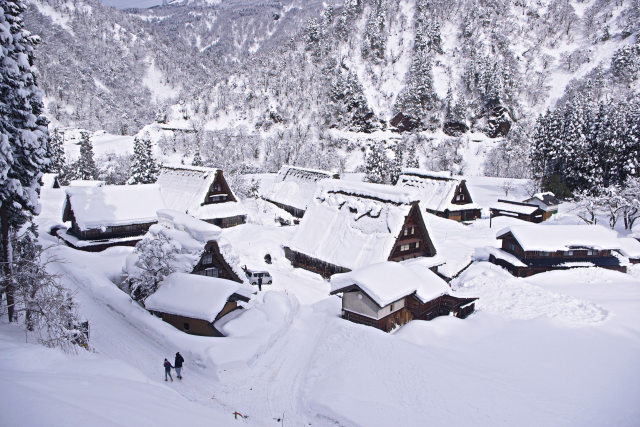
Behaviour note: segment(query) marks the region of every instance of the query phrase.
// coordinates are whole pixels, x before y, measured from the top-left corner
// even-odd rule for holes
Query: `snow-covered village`
[[[329,426],[636,427],[640,425],[640,165],[640,2],[629,0],[0,0],[0,426]]]

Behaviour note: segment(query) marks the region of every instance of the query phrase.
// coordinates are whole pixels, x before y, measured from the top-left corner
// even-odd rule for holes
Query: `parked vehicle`
[[[262,278],[262,285],[271,285],[273,280],[272,277],[268,271],[259,271],[247,269],[245,271],[248,279],[249,279],[251,285],[258,285],[259,278]]]

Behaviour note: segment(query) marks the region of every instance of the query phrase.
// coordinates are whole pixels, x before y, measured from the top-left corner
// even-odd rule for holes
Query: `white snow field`
[[[255,201],[245,201],[251,223],[223,230],[244,264],[269,270],[275,280],[222,327],[227,338],[189,336],[152,316],[115,286],[131,248],[112,248],[100,253],[83,253],[61,245],[45,233],[49,226],[60,222],[63,190],[42,189],[43,212],[38,219],[43,243],[53,246],[46,252],[57,260],[52,267],[76,295],[81,315],[90,322],[90,342],[94,351],[70,355],[26,342],[21,326],[0,324],[0,426],[190,426],[233,425],[338,426],[638,426],[640,415],[640,266],[632,266],[628,274],[593,268],[545,273],[519,280],[497,266],[479,260],[452,281],[453,290],[461,295],[479,296],[475,313],[465,320],[444,316],[429,322],[413,321],[390,334],[340,319],[341,299],[329,295],[329,283],[315,274],[291,267],[280,246],[294,235],[296,227],[278,227],[273,221],[274,211]],[[428,216],[428,226],[451,271],[483,257],[481,247],[497,246],[496,231],[519,221],[505,218],[495,219],[491,229],[486,218],[467,226]],[[485,208],[501,194],[499,180],[469,178],[474,201]],[[182,381],[164,382],[162,363],[165,357],[171,361],[178,350],[186,359]],[[576,219],[562,208],[554,222],[570,223]],[[274,258],[271,266],[263,263],[266,252]]]

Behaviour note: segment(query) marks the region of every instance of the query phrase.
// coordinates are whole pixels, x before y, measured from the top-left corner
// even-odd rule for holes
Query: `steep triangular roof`
[[[246,215],[245,211],[239,203],[237,198],[224,178],[222,169],[179,165],[167,165],[162,167],[157,181],[165,204],[165,208],[187,213],[197,218],[206,220],[214,218],[232,217],[238,215]],[[210,197],[214,194],[227,194],[226,201],[222,203],[211,203]],[[215,189],[219,186],[220,190]]]
[[[424,208],[433,211],[443,212],[446,210],[452,211],[480,208],[473,202],[465,181],[457,178],[453,178],[449,172],[436,172],[411,168],[406,168],[402,170],[396,185],[412,192]],[[467,202],[463,203],[456,203],[455,198],[458,193],[464,193]]]
[[[397,242],[408,215],[413,209],[417,216],[417,221],[424,224],[422,215],[410,193],[393,186],[337,180],[324,180],[319,183],[314,202],[308,209],[300,225],[289,246],[293,250],[328,263],[344,267],[352,270],[372,264],[388,260]]]

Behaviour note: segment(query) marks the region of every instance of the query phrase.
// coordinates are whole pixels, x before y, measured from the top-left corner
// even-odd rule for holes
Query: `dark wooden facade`
[[[436,253],[436,249],[429,235],[425,224],[419,210],[419,206],[417,202],[413,202],[410,210],[405,218],[404,223],[399,235],[396,236],[394,245],[387,259],[389,261],[401,261],[418,257],[433,257]],[[351,270],[347,267],[336,265],[294,250],[288,247],[284,247],[285,256],[292,264],[295,267],[303,268],[321,275],[325,278],[329,278],[332,274],[347,272]]]
[[[176,328],[186,333],[194,335],[203,336],[223,337],[224,335],[214,327],[214,322],[234,310],[239,308],[235,300],[230,300],[225,305],[221,312],[216,317],[213,323],[206,320],[179,315],[154,311],[151,312]]]
[[[505,268],[512,274],[517,277],[527,277],[539,273],[554,270],[564,270],[576,267],[565,264],[569,263],[589,263],[599,267],[622,272],[626,272],[626,267],[621,265],[618,259],[612,254],[612,250],[594,250],[586,248],[578,248],[566,251],[525,251],[511,232],[498,237],[502,242],[502,250],[513,255],[521,261],[526,266],[516,266],[508,262],[493,255],[490,255],[489,261]]]
[[[290,205],[283,204],[267,198],[264,198],[264,200],[273,204],[279,208],[284,210],[293,216],[297,218],[301,218],[304,216],[305,210],[294,207]]]
[[[237,216],[222,218],[218,218],[206,220],[204,221],[222,228],[227,228],[246,223],[246,215],[237,215]]]
[[[230,202],[237,202],[226,180],[223,175],[223,170],[218,169],[216,173],[215,177],[205,197],[205,199],[202,203],[202,205],[206,205],[219,203]]]
[[[237,275],[225,259],[221,252],[217,241],[210,241],[205,246],[205,250],[198,263],[193,269],[192,274],[196,274],[201,275],[226,279],[241,283],[244,281]]]
[[[379,329],[385,332],[389,332],[399,326],[401,326],[407,323],[413,319],[412,313],[406,308],[403,308],[382,318],[377,320],[363,315],[345,310],[342,315],[343,318],[352,322],[369,326]]]

